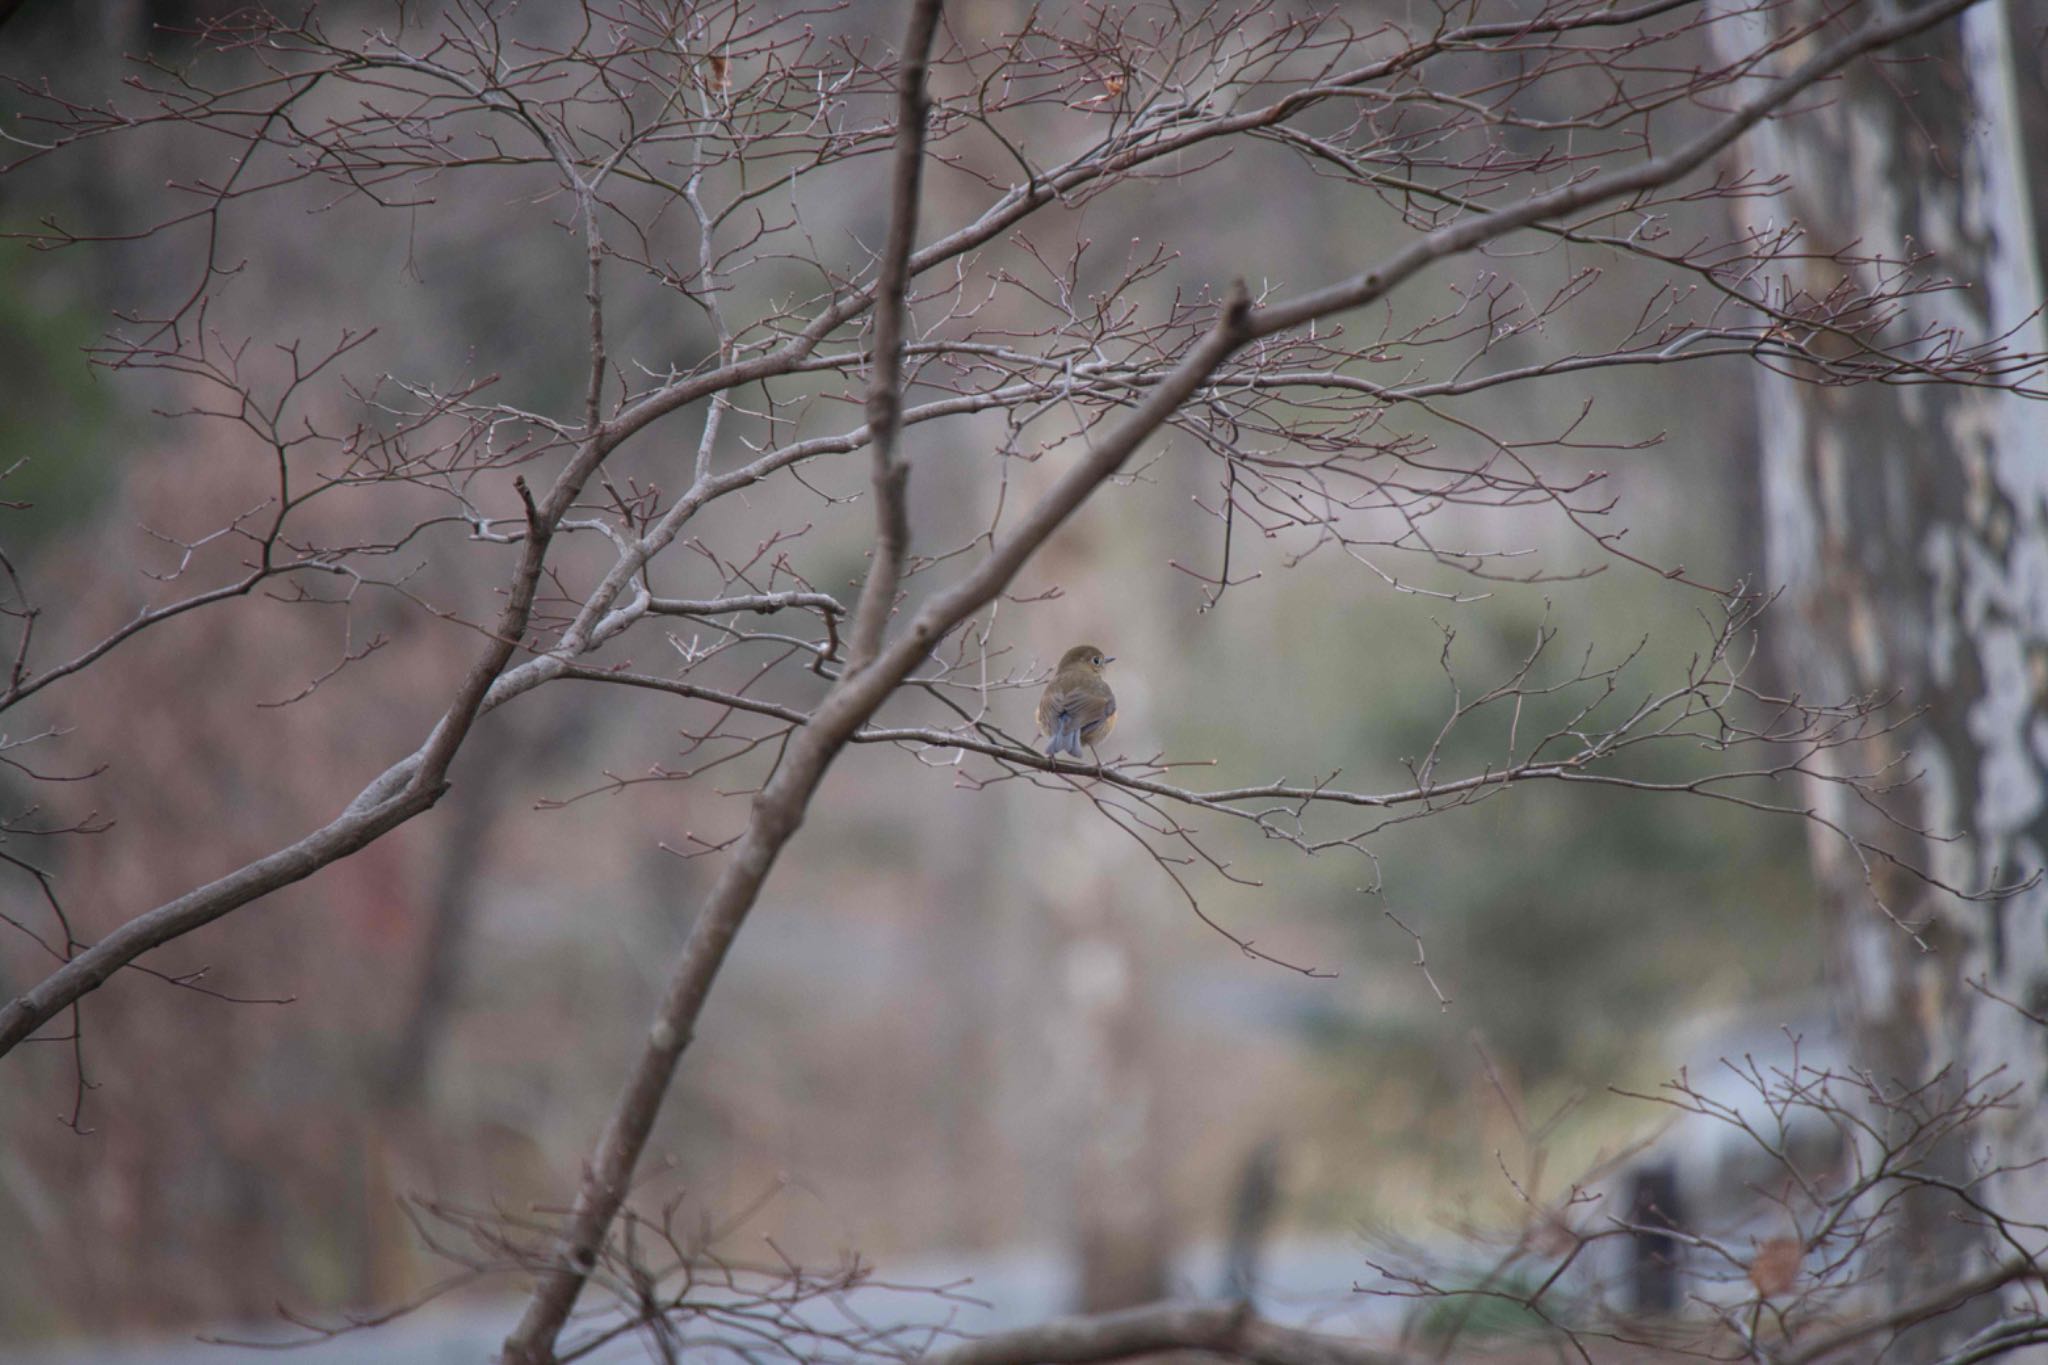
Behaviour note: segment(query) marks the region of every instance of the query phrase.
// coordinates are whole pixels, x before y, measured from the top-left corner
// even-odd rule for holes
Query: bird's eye
[[[1096,655],[1093,661],[1096,667],[1100,667],[1106,664],[1104,656]]]

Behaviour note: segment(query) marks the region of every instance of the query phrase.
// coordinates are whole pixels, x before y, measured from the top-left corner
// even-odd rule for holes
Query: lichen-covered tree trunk
[[[1893,692],[1899,728],[1871,750],[1921,779],[1891,801],[1906,822],[1964,835],[1951,842],[1902,836],[1840,785],[1814,784],[1813,800],[1845,828],[1923,859],[1953,884],[2022,880],[2048,853],[2048,405],[1987,388],[1899,385],[1825,386],[1756,369],[1767,577],[1786,591],[1769,632],[1785,681],[1809,699]],[[1952,323],[1972,342],[2002,335],[2026,352],[2048,349],[2041,318],[2043,209],[2048,206],[2048,89],[2042,80],[2048,0],[1986,0],[1894,62],[1859,68],[1824,107],[1770,126],[1759,146],[1763,169],[1788,176],[1785,194],[1745,201],[1748,226],[1761,232],[1794,221],[1806,232],[1807,274],[1783,280],[1784,297],[1825,296],[1845,269],[1875,274],[1907,254],[1932,253],[1922,270],[1968,287],[1919,296],[1895,326],[1905,336],[1933,321]],[[1995,1122],[1945,1152],[1946,1177],[1969,1179],[1988,1162],[2022,1165],[2048,1153],[2042,1101],[2048,1030],[2028,1015],[2048,1014],[2048,890],[2037,888],[1995,903],[1942,895],[1885,865],[1867,866],[1844,841],[1817,835],[1813,860],[1830,924],[1831,974],[1862,1061],[1881,1077],[1960,1084],[2004,1067],[2001,1083],[2020,1087]],[[1930,1198],[1911,1210],[1884,1264],[1897,1290],[1925,1291],[2003,1251],[1950,1200]],[[2048,1217],[2048,1165],[1995,1176],[1981,1192],[1993,1206],[2036,1222]],[[1973,1325],[1966,1313],[1925,1332],[1907,1350],[1925,1359]],[[1853,242],[1853,256],[1892,261],[1830,259]]]

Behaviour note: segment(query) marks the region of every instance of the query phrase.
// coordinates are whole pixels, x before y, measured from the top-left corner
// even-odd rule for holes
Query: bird
[[[1104,667],[1115,660],[1095,645],[1082,644],[1068,650],[1041,696],[1036,714],[1039,732],[1049,737],[1045,752],[1051,758],[1066,752],[1079,761],[1083,743],[1091,747],[1108,737],[1116,724],[1117,706],[1114,694],[1104,677]]]

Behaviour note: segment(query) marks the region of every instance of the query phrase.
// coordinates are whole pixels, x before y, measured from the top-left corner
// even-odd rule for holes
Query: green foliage
[[[1810,985],[1817,967],[1802,826],[1694,795],[1537,781],[1517,786],[1464,809],[1389,830],[1372,841],[1387,873],[1387,904],[1425,936],[1431,967],[1455,1006],[1456,1027],[1394,1028],[1391,1019],[1320,1020],[1311,1031],[1325,1045],[1357,1048],[1360,1068],[1384,1074],[1390,1049],[1411,1064],[1415,1048],[1431,1054],[1444,1087],[1468,1070],[1472,1035],[1523,1084],[1609,1080],[1690,1011],[1734,997],[1770,996]],[[1671,606],[1661,588],[1621,578],[1587,612],[1578,604],[1531,681],[1539,684],[1578,667],[1587,639],[1597,639],[1596,669],[1647,635],[1651,642],[1589,725],[1595,730],[1681,677],[1704,628]],[[1360,652],[1361,693],[1372,701],[1354,712],[1345,750],[1417,761],[1435,739],[1452,699],[1436,650],[1405,641]],[[1515,669],[1545,617],[1541,600],[1503,598],[1441,613],[1458,626],[1451,661],[1467,702]],[[1462,722],[1441,747],[1436,777],[1446,780],[1501,766],[1512,703]],[[1602,771],[1649,782],[1697,777],[1718,760],[1691,740],[1626,753]],[[1518,716],[1519,752],[1579,703],[1531,698]],[[1360,915],[1353,885],[1331,886],[1334,908],[1384,951],[1389,926],[1376,914]],[[1759,786],[1751,794],[1782,801],[1786,792]]]
[[[1537,1287],[1513,1277],[1484,1277],[1468,1276],[1462,1286],[1451,1280],[1445,1285],[1451,1292],[1445,1297],[1430,1300],[1410,1317],[1407,1336],[1429,1348],[1448,1348],[1459,1342],[1475,1343],[1536,1336],[1548,1330],[1545,1321],[1522,1302]]]
[[[0,374],[7,376],[7,399],[0,406],[0,500],[34,505],[34,516],[13,513],[0,523],[9,552],[37,543],[89,516],[114,485],[116,469],[110,448],[113,405],[106,385],[98,382],[83,352],[97,334],[89,304],[56,288],[45,257],[18,243],[0,243]]]

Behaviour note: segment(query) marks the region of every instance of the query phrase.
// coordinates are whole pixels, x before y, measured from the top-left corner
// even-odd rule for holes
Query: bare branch
[[[873,491],[877,529],[869,570],[854,615],[848,650],[848,671],[858,672],[874,659],[891,613],[909,541],[906,490],[908,467],[899,450],[903,404],[902,350],[908,321],[909,264],[915,240],[930,97],[926,88],[929,53],[941,12],[940,0],[915,0],[901,53],[895,157],[892,172],[889,233],[875,290],[872,373],[866,407],[873,458]]]

